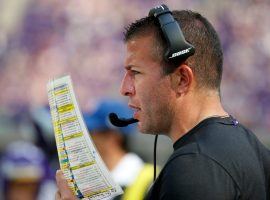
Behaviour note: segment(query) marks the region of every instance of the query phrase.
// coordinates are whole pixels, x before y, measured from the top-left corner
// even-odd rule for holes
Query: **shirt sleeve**
[[[199,154],[188,154],[179,156],[170,161],[166,167],[164,174],[163,179],[160,190],[160,199],[165,200],[208,200],[217,199],[221,200],[230,199],[238,199],[239,194],[236,186],[234,182],[230,176],[225,169],[213,160],[203,155]]]

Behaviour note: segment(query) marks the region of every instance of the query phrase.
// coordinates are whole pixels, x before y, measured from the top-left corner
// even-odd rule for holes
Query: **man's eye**
[[[131,73],[134,75],[140,74],[141,73],[135,70],[131,70]]]

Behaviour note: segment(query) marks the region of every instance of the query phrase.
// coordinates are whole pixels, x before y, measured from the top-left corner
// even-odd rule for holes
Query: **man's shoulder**
[[[231,188],[237,188],[238,191],[244,191],[248,184],[252,182],[256,185],[264,186],[265,182],[265,173],[263,170],[263,166],[269,167],[269,156],[267,163],[262,163],[267,159],[262,160],[262,152],[270,154],[268,150],[263,146],[252,132],[239,124],[234,125],[220,124],[209,124],[194,135],[191,142],[175,150],[165,167],[163,175],[166,179],[175,180],[175,184],[188,183],[193,184],[195,183],[200,185],[204,183],[214,183],[213,185],[220,184],[231,182]],[[217,183],[213,175],[217,175],[219,181]],[[196,177],[200,177],[200,181],[196,180]]]
[[[262,159],[261,152],[270,152],[261,144],[253,133],[238,123],[234,124],[224,123],[210,123],[205,126],[196,132],[186,136],[178,145],[175,145],[175,150],[167,162],[150,193],[156,199],[237,199],[238,195],[242,195],[249,199],[265,199],[265,189],[268,187],[265,184],[265,174],[263,170],[261,159]],[[269,161],[266,165],[264,166],[269,166]]]
[[[162,197],[166,199],[202,199],[202,194],[204,194],[206,199],[229,199],[235,195],[237,188],[235,183],[228,173],[220,166],[215,162],[208,157],[204,155],[197,153],[187,153],[176,156],[167,163],[154,185],[153,192],[152,190],[151,195],[158,196],[158,198],[152,198],[154,199],[158,199]]]
[[[214,162],[221,166],[229,172],[231,171],[235,171],[235,166],[237,166],[239,170],[247,170],[246,167],[248,165],[250,170],[254,170],[259,168],[261,156],[260,157],[261,151],[266,151],[263,146],[253,133],[242,125],[238,123],[235,124],[227,122],[220,121],[219,123],[210,123],[199,129],[189,138],[189,142],[174,151],[168,162],[168,164],[176,159],[180,162],[188,154],[190,158],[192,154],[196,154],[198,156],[193,157],[200,160],[204,159],[205,162]]]
[[[200,153],[208,156],[219,163],[228,163],[240,161],[238,162],[242,163],[255,163],[259,162],[261,151],[267,152],[268,151],[264,146],[257,138],[253,132],[239,123],[235,124],[229,124],[215,123],[207,126],[200,131],[196,135],[196,142],[198,150]]]
[[[230,147],[225,150],[231,150],[234,152],[238,150],[242,150],[245,148],[255,147],[257,143],[260,144],[255,135],[248,129],[236,121],[234,121],[234,118],[228,118],[224,119],[215,119],[207,121],[200,126],[193,128],[193,130],[183,136],[189,139],[185,141],[184,145],[180,145],[180,148],[175,148],[175,154],[184,154],[188,152],[200,152],[207,153],[208,151],[212,151],[216,152],[216,149],[220,149]],[[185,135],[189,135],[188,137]],[[189,133],[192,132],[192,134]]]

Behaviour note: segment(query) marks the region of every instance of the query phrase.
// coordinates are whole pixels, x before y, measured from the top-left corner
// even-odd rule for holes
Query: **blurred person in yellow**
[[[116,127],[112,125],[108,118],[109,114],[113,112],[122,117],[130,117],[133,113],[124,102],[112,99],[102,99],[91,113],[85,113],[84,117],[87,127],[96,146],[101,156],[109,170],[113,178],[124,190],[124,195],[114,198],[120,200],[139,200],[143,199],[149,187],[153,180],[153,165],[146,163],[137,155],[135,153],[129,152],[128,141],[128,136],[136,133],[136,129],[134,125],[132,125],[125,127]]]
[[[33,144],[29,142],[21,141],[17,141],[9,144],[3,153],[1,161],[1,169],[2,189],[3,193],[2,195],[4,200],[53,200],[56,189],[56,185],[46,158],[42,150]]]

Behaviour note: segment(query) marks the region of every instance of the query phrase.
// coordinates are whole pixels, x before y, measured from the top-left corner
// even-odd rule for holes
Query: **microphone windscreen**
[[[133,118],[126,119],[120,118],[114,113],[110,113],[109,116],[110,122],[115,126],[120,127],[124,127],[129,125],[130,124],[138,122],[138,120]]]

